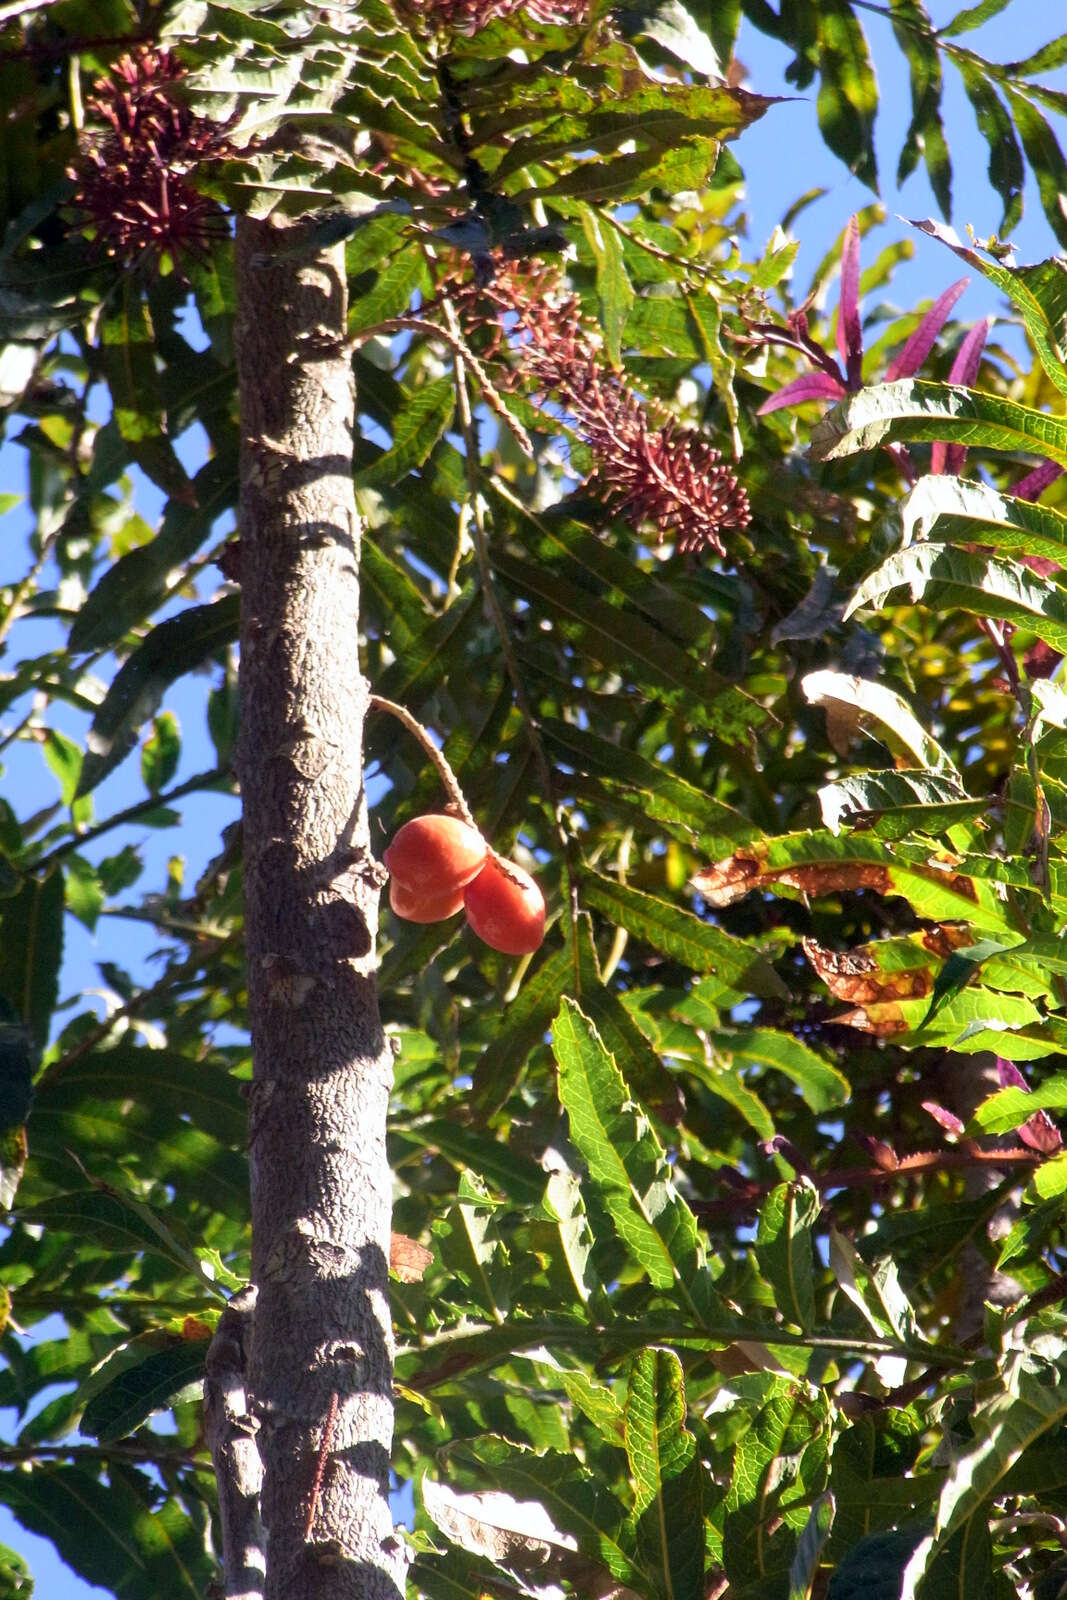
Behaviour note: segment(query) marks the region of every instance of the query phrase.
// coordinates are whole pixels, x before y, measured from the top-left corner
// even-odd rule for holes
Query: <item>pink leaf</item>
[[[1050,461],[1045,461],[1014,484],[1008,492],[1013,496],[1022,500],[1036,501],[1047,487],[1063,473],[1064,469],[1061,465]]]
[[[844,397],[847,392],[844,384],[829,373],[821,372],[802,376],[790,382],[770,396],[758,409],[757,415],[766,415],[781,408],[800,404],[809,400],[834,400]]]
[[[923,1101],[922,1107],[946,1132],[956,1135],[961,1135],[964,1131],[965,1125],[962,1120],[950,1111],[932,1102]]]
[[[924,316],[899,353],[894,357],[885,374],[885,382],[914,376],[922,365],[937,339],[954,305],[970,282],[969,277],[965,276],[954,283],[940,295]]]
[[[1058,1129],[1044,1110],[1038,1110],[1017,1129],[1021,1142],[1030,1148],[1047,1155],[1054,1154],[1062,1148],[1062,1138]]]
[[[969,386],[973,384],[977,375],[982,351],[992,323],[993,318],[983,318],[969,331],[959,347],[949,374],[949,382]]]
[[[971,329],[962,342],[956,354],[949,375],[949,383],[971,386],[977,375],[982,351],[993,319],[983,318]],[[959,475],[963,468],[967,446],[937,442],[931,448],[931,474]]]
[[[861,386],[862,332],[859,311],[859,233],[857,217],[853,216],[846,227],[843,239],[841,270],[841,285],[836,334],[837,349],[845,365],[849,388],[857,388]]]
[[[998,1056],[996,1061],[998,1080],[1001,1088],[1017,1088],[1029,1093],[1029,1086],[1021,1073],[1014,1063]]]

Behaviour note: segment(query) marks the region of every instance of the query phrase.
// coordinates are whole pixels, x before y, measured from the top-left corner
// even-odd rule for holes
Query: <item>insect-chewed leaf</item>
[[[865,604],[880,607],[896,589],[907,586],[915,603],[921,599],[928,607],[961,609],[978,616],[998,618],[1037,636],[1062,653],[1067,653],[1067,600],[1060,589],[1024,568],[996,558],[975,555],[941,545],[916,544],[895,553],[863,583],[852,598],[846,617]]]
[[[905,539],[960,544],[978,544],[1067,563],[1067,515],[1057,509],[999,493],[990,485],[949,475],[930,475],[922,477],[900,505]]]
[[[988,800],[970,798],[955,777],[944,772],[888,770],[850,776],[819,789],[818,794],[823,821],[836,835],[845,826],[871,833],[882,839],[899,839],[917,831],[934,837],[946,834],[954,825],[983,816],[989,809]]]
[[[873,891],[882,895],[898,894],[909,900],[919,914],[936,922],[973,921],[992,930],[1006,929],[1010,922],[1004,909],[980,882],[962,872],[927,863],[914,847],[898,846],[899,854],[891,854],[884,842],[863,835],[837,836],[825,831],[787,835],[750,843],[732,855],[695,875],[692,881],[700,893],[714,906],[730,906],[754,890],[819,896],[845,891]]]
[[[817,423],[811,434],[811,452],[815,460],[837,459],[879,446],[899,442],[944,441],[991,449],[1034,452],[1067,466],[1067,422],[1001,397],[946,384],[901,379],[862,390],[837,404]]]

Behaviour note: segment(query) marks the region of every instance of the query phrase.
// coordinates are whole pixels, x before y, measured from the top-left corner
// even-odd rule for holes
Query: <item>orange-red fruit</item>
[[[442,896],[422,895],[406,887],[395,877],[390,881],[390,906],[399,917],[417,923],[431,923],[444,920],[452,916],[462,908],[464,903],[464,891],[462,887]]]
[[[534,879],[520,867],[511,862],[503,863],[490,856],[479,874],[465,887],[464,898],[467,918],[473,931],[491,947],[505,954],[518,955],[529,953],[538,948],[544,936],[546,910],[544,898]]]
[[[453,816],[445,814],[428,814],[414,819],[401,827],[384,853],[384,862],[392,877],[412,894],[424,899],[444,899],[459,891],[477,875],[486,861],[487,844],[478,831]]]

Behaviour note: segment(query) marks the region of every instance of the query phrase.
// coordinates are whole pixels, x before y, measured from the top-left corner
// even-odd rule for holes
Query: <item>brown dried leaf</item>
[[[402,1234],[391,1232],[390,1238],[389,1267],[402,1283],[412,1283],[420,1280],[433,1259],[433,1251]]]
[[[876,863],[860,861],[842,861],[794,865],[780,868],[764,868],[757,856],[740,849],[730,857],[703,870],[692,879],[693,884],[710,904],[721,907],[732,904],[754,889],[776,882],[814,896],[841,890],[872,889],[884,895],[891,893],[890,871]]]
[[[933,977],[928,969],[882,970],[870,947],[859,947],[843,952],[833,952],[808,937],[802,941],[802,947],[816,973],[836,999],[860,1006],[872,1003],[921,998],[930,992]]]
[[[847,1026],[880,1037],[884,1037],[907,1030],[910,1025],[901,1013],[900,1006],[892,1002],[886,1002],[857,1007],[851,1011],[835,1016],[833,1020],[835,1024]]]

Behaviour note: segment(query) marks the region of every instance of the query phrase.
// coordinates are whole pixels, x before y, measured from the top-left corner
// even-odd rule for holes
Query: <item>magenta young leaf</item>
[[[950,383],[971,387],[976,379],[981,355],[992,320],[987,318],[979,321],[964,338],[953,362],[949,377]],[[946,444],[939,441],[933,444],[931,454],[931,473],[959,475],[962,470],[966,454],[966,446],[959,444]]]
[[[970,282],[970,277],[964,276],[943,292],[926,313],[918,326],[886,370],[885,381],[915,376],[933,347],[954,305]]]
[[[841,287],[836,334],[837,348],[845,366],[849,389],[859,388],[862,382],[862,329],[859,312],[859,230],[857,217],[853,216],[846,227],[843,240],[841,272]]]
[[[810,400],[836,400],[844,397],[847,391],[843,383],[825,371],[802,376],[788,383],[769,397],[758,409],[757,415],[766,415],[785,407],[798,405]]]

